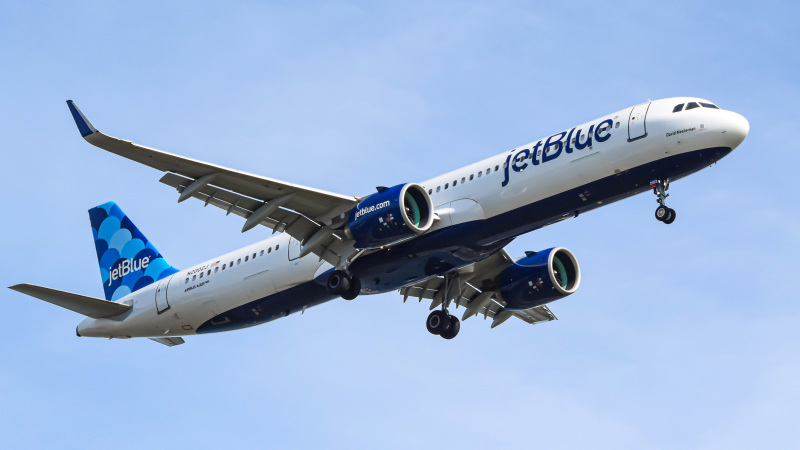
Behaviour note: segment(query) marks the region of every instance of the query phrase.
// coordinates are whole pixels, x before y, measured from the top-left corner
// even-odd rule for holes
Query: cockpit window
[[[713,104],[700,102],[700,105],[707,108],[720,109],[715,105]]]
[[[682,103],[677,105],[676,105],[673,110],[673,113],[680,112],[683,108],[684,104]]]
[[[698,103],[694,102],[689,102],[686,107],[686,110],[694,109],[699,107]]]

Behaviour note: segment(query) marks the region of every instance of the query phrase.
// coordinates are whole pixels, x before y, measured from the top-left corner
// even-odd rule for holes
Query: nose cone
[[[749,123],[745,117],[739,114],[732,112],[728,112],[723,128],[724,133],[723,138],[728,145],[733,149],[740,145],[749,133]]]

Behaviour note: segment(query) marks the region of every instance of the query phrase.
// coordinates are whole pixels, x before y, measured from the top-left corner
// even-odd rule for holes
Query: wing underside
[[[411,298],[431,300],[430,309],[434,309],[446,302],[446,307],[453,305],[456,309],[462,306],[465,310],[462,316],[462,321],[474,316],[483,315],[484,319],[492,318],[492,328],[501,324],[511,317],[516,317],[530,324],[552,321],[557,319],[547,306],[540,306],[524,310],[510,310],[505,308],[505,303],[499,292],[491,288],[494,278],[513,262],[512,258],[502,250],[484,260],[461,269],[454,273],[430,278],[400,289],[400,293],[404,296],[404,302]]]

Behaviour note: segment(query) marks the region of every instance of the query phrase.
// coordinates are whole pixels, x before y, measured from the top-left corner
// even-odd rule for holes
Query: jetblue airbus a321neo
[[[172,266],[115,202],[109,202],[88,210],[106,299],[70,293],[29,284],[19,284],[10,288],[87,316],[77,327],[77,336],[113,338],[145,337],[169,346],[183,343],[181,336],[234,330],[265,323],[332,300],[398,290],[405,298],[431,299],[428,332],[452,340],[460,331],[460,321],[447,308],[463,306],[462,320],[479,314],[492,319],[493,328],[513,316],[531,324],[557,319],[547,305],[576,292],[582,277],[577,258],[566,248],[554,247],[513,259],[503,248],[520,235],[648,190],[657,196],[656,220],[670,225],[677,215],[667,204],[669,183],[714,164],[742,143],[750,128],[745,117],[699,98],[681,97],[652,101],[623,109],[428,180],[377,188],[377,192],[359,197],[342,195],[242,172],[153,149],[100,133],[71,101],[66,102],[83,138],[95,146],[164,172],[160,182],[177,189],[179,202],[192,198],[244,219],[243,232],[262,225],[278,235],[182,270]]]

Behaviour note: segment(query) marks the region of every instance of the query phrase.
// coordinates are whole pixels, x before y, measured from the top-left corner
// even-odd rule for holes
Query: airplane
[[[360,197],[337,194],[226,168],[139,145],[100,133],[70,99],[67,104],[82,137],[94,146],[164,172],[159,181],[177,190],[179,203],[192,198],[243,218],[242,233],[263,225],[277,235],[182,270],[172,266],[115,202],[109,202],[88,210],[105,297],[97,298],[29,284],[18,284],[9,288],[87,316],[76,328],[77,337],[129,338],[144,337],[168,346],[183,344],[185,336],[242,329],[298,313],[331,300],[397,291],[406,299],[431,300],[426,330],[449,340],[458,335],[462,321],[481,314],[494,328],[513,316],[532,325],[557,319],[547,305],[575,293],[581,282],[581,270],[574,254],[564,247],[553,247],[513,259],[503,248],[519,236],[637,194],[652,190],[658,203],[654,218],[668,225],[676,219],[676,211],[666,205],[670,183],[715,164],[742,143],[750,129],[745,117],[701,98],[676,97],[641,103],[564,130],[428,180],[375,188],[376,192]],[[465,309],[460,319],[448,311],[450,307]]]

